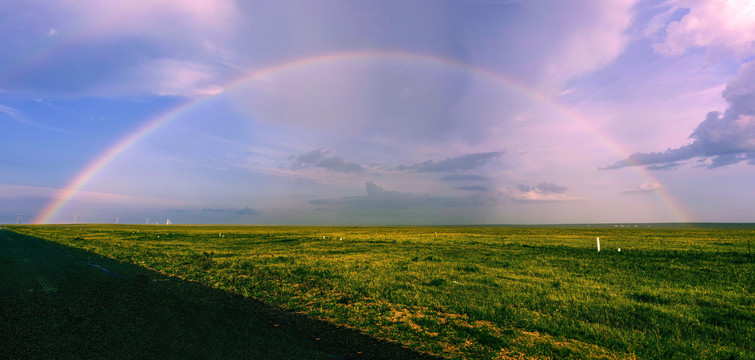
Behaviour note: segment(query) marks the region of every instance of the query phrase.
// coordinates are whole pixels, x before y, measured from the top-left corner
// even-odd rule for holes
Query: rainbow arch
[[[163,126],[189,112],[195,108],[219,95],[233,90],[245,84],[276,74],[309,66],[341,61],[365,59],[398,59],[425,62],[461,69],[491,79],[505,86],[516,90],[555,109],[595,136],[602,144],[620,157],[626,157],[628,152],[595,128],[585,116],[563,105],[547,95],[534,88],[488,69],[471,65],[457,60],[426,54],[397,51],[373,50],[361,50],[320,54],[288,61],[248,72],[220,86],[218,92],[197,97],[180,104],[146,121],[134,131],[126,135],[99,155],[76,175],[37,215],[34,220],[35,224],[49,223],[81,190],[86,184],[116,158],[142,139],[157,131]],[[656,192],[661,202],[679,222],[688,222],[687,217],[671,194],[663,187]],[[641,167],[632,167],[641,177],[650,183],[660,183],[648,170]]]

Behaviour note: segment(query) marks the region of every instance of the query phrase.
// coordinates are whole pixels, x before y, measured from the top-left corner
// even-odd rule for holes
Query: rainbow
[[[33,223],[40,224],[49,223],[86,184],[116,158],[142,139],[155,132],[168,123],[219,95],[233,90],[241,86],[269,76],[305,67],[343,61],[374,59],[393,59],[423,62],[455,68],[488,78],[507,87],[512,88],[540,102],[552,107],[590,133],[605,146],[620,157],[625,158],[628,152],[597,130],[586,117],[574,110],[563,105],[552,98],[536,89],[488,69],[471,65],[457,60],[424,54],[395,51],[364,50],[321,54],[289,61],[252,71],[232,80],[220,87],[218,92],[193,98],[147,121],[134,131],[121,139],[96,158],[71,180],[36,217]],[[656,192],[661,202],[679,222],[688,222],[687,217],[670,193],[663,187]],[[648,170],[635,165],[634,170],[649,183],[660,183]]]

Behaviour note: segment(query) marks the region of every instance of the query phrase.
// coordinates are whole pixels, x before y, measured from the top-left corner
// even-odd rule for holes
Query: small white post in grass
[[[600,244],[599,237],[596,237],[597,245],[597,251],[600,252]]]

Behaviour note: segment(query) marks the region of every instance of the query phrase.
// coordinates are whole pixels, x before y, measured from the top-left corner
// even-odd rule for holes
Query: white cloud
[[[124,72],[120,80],[105,85],[99,90],[106,93],[125,94],[154,94],[162,96],[195,96],[212,95],[222,92],[222,88],[217,81],[217,71],[212,67],[199,63],[174,59],[155,59],[157,60],[146,61],[136,65],[129,70]]]
[[[3,105],[0,104],[0,113],[3,113],[12,118],[10,119],[16,120],[18,119],[20,115],[18,111],[16,109]]]
[[[59,128],[47,126],[28,119],[17,109],[0,104],[0,114],[5,114],[11,121],[28,126],[50,131],[66,134],[77,134],[71,131],[65,130]],[[0,120],[4,118],[3,116],[0,116]]]
[[[688,48],[707,47],[717,51],[726,51],[740,58],[744,58],[755,54],[755,2],[748,0],[710,0],[706,1],[696,0],[679,0],[670,2],[672,9],[689,9],[689,13],[682,17],[680,21],[671,23],[665,28],[666,36],[663,41],[654,45],[655,52],[666,55],[682,55]]]
[[[639,185],[639,186],[632,188],[622,190],[623,193],[639,193],[654,192],[662,189],[662,185],[660,183],[654,182],[652,183],[644,182]]]
[[[53,36],[58,34],[58,31],[56,29],[52,28],[50,28],[48,32],[47,31],[48,36]]]
[[[513,201],[524,202],[561,202],[584,201],[589,199],[585,197],[567,194],[541,193],[534,191],[530,191],[528,192],[523,192],[513,193],[511,197]]]

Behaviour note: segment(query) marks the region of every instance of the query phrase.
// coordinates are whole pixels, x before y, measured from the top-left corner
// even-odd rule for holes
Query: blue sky
[[[23,222],[147,222],[267,224],[497,224],[712,221],[755,222],[755,4],[748,0],[400,1],[237,1],[226,0],[0,1],[0,173],[0,223]]]

